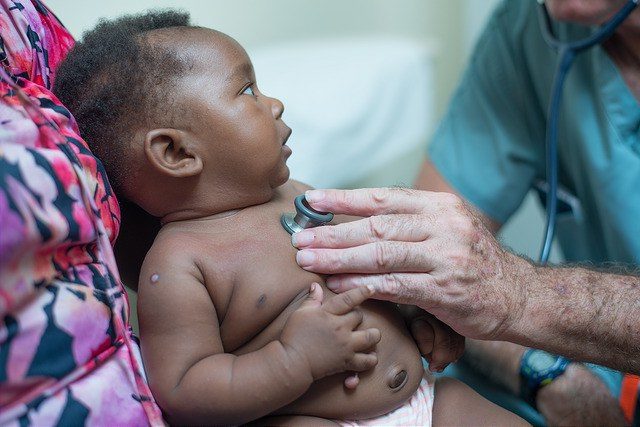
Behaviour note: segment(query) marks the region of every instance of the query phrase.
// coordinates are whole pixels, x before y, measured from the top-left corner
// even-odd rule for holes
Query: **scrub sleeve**
[[[473,205],[494,220],[503,223],[515,212],[531,187],[536,177],[544,172],[544,146],[540,144],[543,134],[540,130],[543,123],[530,117],[526,104],[532,99],[529,80],[520,50],[514,46],[514,41],[509,29],[515,25],[514,21],[524,19],[503,4],[493,15],[477,44],[469,64],[453,97],[448,110],[436,131],[429,148],[430,158],[444,178]]]

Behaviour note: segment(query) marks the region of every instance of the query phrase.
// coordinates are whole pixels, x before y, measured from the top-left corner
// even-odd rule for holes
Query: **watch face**
[[[536,351],[530,355],[529,362],[530,367],[536,371],[540,372],[544,371],[553,367],[557,360],[557,357],[541,351]]]

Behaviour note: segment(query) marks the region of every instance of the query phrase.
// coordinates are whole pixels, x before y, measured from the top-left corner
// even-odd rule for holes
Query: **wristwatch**
[[[521,397],[527,401],[532,407],[536,408],[536,399],[538,391],[544,386],[549,384],[555,379],[564,373],[571,361],[561,356],[556,356],[542,350],[532,349],[527,349],[523,354],[520,365],[521,393]]]

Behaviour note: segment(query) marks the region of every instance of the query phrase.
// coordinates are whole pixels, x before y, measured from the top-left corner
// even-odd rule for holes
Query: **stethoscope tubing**
[[[559,59],[555,69],[551,93],[548,108],[548,118],[545,138],[546,174],[546,179],[548,187],[546,197],[546,223],[543,243],[539,257],[539,263],[544,265],[548,262],[557,223],[558,162],[558,129],[560,110],[564,83],[573,62],[578,53],[603,42],[611,36],[616,29],[638,5],[639,0],[628,0],[622,8],[608,21],[595,32],[589,36],[580,40],[570,41],[562,41],[557,38],[553,31],[551,20],[544,2],[538,0],[538,19],[541,33],[544,40],[550,47],[558,52]]]

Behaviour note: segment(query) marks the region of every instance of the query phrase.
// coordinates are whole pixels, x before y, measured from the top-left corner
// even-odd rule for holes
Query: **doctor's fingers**
[[[352,248],[336,249],[302,249],[296,255],[296,260],[299,266],[306,270],[321,274],[356,273],[418,272],[428,272],[442,264],[441,255],[434,249],[439,246],[424,242],[406,242],[387,241],[370,243]]]
[[[308,190],[304,195],[313,209],[341,214],[365,216],[399,213],[409,214],[440,210],[454,207],[464,204],[460,198],[450,193],[432,192],[401,188],[376,188],[372,189],[340,190],[325,189],[321,190]]]
[[[355,288],[368,287],[372,288],[374,292],[372,298],[390,301],[401,304],[415,305],[427,311],[441,306],[444,294],[434,277],[427,273],[388,273],[386,274],[344,274],[332,276],[327,279],[326,285],[333,291],[338,293],[350,291]]]
[[[405,214],[386,215],[374,216],[350,222],[335,225],[312,228],[295,233],[292,237],[292,244],[299,249],[306,248],[345,248],[363,245],[368,243],[380,241],[394,241],[417,242],[425,240],[430,236],[434,222],[438,218],[425,215]]]

